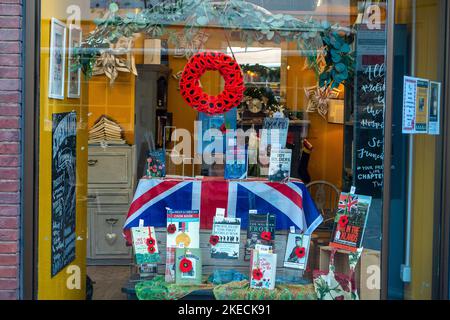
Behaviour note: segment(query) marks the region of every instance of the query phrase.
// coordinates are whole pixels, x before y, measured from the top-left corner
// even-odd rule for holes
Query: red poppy
[[[295,253],[297,257],[298,258],[300,259],[304,257],[306,253],[306,251],[304,247],[298,247],[295,249]]]
[[[154,246],[148,246],[148,252],[151,254],[155,253],[156,250]]]
[[[257,281],[261,280],[263,278],[263,274],[259,268],[255,269],[254,269],[252,273],[252,278],[256,280]]]
[[[349,221],[348,216],[344,215],[340,217],[338,222],[340,227],[343,228],[345,228],[347,225]]]
[[[154,247],[156,243],[156,242],[153,238],[149,237],[150,238],[147,238],[146,242],[147,246],[152,247]]]
[[[335,297],[335,300],[341,301],[344,300],[344,296],[342,294],[341,296]]]
[[[191,271],[193,267],[192,264],[192,263],[189,259],[185,258],[182,258],[180,262],[179,267],[181,271],[181,272],[186,273]]]
[[[263,231],[261,234],[261,239],[268,241],[270,241],[272,239],[271,234],[271,232],[267,231]]]
[[[169,224],[167,228],[167,232],[170,234],[172,234],[176,232],[176,228],[175,224]]]
[[[211,235],[210,238],[209,243],[214,246],[218,244],[219,240],[219,236],[215,235]]]
[[[227,129],[225,124],[222,124],[219,130],[220,130],[222,134],[225,134]]]

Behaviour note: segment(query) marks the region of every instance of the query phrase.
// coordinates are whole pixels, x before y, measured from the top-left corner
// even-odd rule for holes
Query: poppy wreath
[[[220,52],[201,52],[194,55],[188,62],[183,71],[179,84],[180,88],[180,92],[187,104],[199,112],[203,112],[209,114],[222,114],[236,107],[241,103],[245,89],[242,71],[237,62],[230,56]],[[199,86],[199,78],[207,71],[213,71],[217,69],[225,81],[224,89],[218,96],[211,96],[205,93]]]
[[[186,258],[182,258],[184,259],[181,259],[179,266],[180,271],[184,273],[190,272],[193,268],[192,262],[188,259]]]

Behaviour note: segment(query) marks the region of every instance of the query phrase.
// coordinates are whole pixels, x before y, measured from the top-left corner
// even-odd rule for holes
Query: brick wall
[[[22,23],[22,0],[0,0],[0,300],[7,299],[17,299],[19,290],[19,252],[20,206],[20,158],[21,120],[22,60],[21,56],[22,48],[22,33],[21,29]]]

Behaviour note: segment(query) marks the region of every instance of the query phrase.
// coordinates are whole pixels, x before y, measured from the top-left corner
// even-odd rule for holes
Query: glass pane
[[[104,285],[98,275],[105,271],[135,281],[151,281],[151,276],[162,275],[167,282],[205,280],[241,280],[251,278],[251,286],[289,285],[291,291],[305,290],[307,298],[352,299],[380,299],[384,140],[387,12],[385,1],[318,0],[304,1],[205,1],[195,0],[161,1],[81,1],[42,0],[41,42],[40,121],[39,298],[80,298],[85,290],[65,292],[63,270],[72,265],[78,266],[100,286]],[[224,207],[227,218],[240,219],[240,233],[223,235],[220,227],[213,224],[216,211]],[[335,248],[335,273],[347,280],[339,284],[342,290],[329,292],[320,280],[329,270],[329,263]],[[194,255],[200,249],[202,258],[191,271],[181,272],[174,261],[182,257],[181,244]],[[258,280],[259,260],[251,252],[264,253],[276,274],[268,275],[268,281]],[[158,249],[131,236],[142,225],[149,228],[139,229],[149,238],[158,240]],[[355,278],[357,296],[348,286],[351,275]],[[269,253],[256,250],[256,244],[270,245]],[[118,263],[133,268],[99,267],[110,263]],[[65,117],[72,125],[56,130]],[[56,208],[59,202],[69,206],[63,213]],[[353,273],[354,252],[361,252]],[[189,219],[180,216],[182,210],[191,210]],[[118,280],[116,289],[124,284]]]

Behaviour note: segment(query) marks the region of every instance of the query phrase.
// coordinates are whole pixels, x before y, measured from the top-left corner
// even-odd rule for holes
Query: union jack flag
[[[260,213],[276,213],[276,229],[288,229],[292,226],[308,234],[312,233],[320,224],[323,220],[305,186],[300,180],[292,180],[287,183],[278,183],[259,180],[231,181],[220,179],[203,178],[205,179],[141,179],[130,207],[123,229],[124,236],[128,243],[131,243],[130,228],[139,226],[139,220],[143,220],[145,226],[166,227],[167,208],[174,210],[200,210],[200,228],[205,229],[211,229],[216,208],[226,208],[226,216],[241,218],[241,228],[247,228],[249,210],[255,209]]]
[[[344,212],[350,213],[354,208],[356,211],[358,204],[358,197],[357,195],[353,195],[341,194],[338,205],[338,209],[340,213],[346,213]]]

